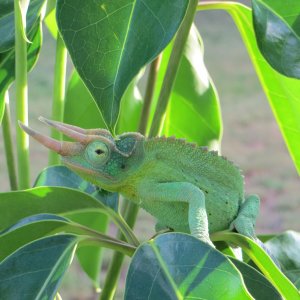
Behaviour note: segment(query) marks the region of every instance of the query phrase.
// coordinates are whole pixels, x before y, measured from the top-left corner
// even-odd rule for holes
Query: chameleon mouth
[[[62,160],[64,164],[72,170],[78,171],[78,172],[95,176],[96,177],[101,177],[107,179],[111,181],[116,181],[113,177],[104,173],[96,172],[98,171],[88,168],[86,168],[80,165],[73,162],[72,163],[68,162],[68,160],[67,159],[63,157]]]

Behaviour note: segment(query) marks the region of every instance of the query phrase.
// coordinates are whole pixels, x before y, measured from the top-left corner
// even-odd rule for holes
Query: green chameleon
[[[39,133],[22,124],[19,125],[37,141],[61,155],[64,164],[83,178],[108,191],[118,192],[152,214],[158,221],[156,229],[170,228],[175,231],[190,233],[194,236],[213,246],[208,233],[224,230],[234,230],[255,240],[255,222],[259,209],[259,198],[255,195],[244,197],[244,180],[239,169],[231,162],[216,153],[186,142],[181,139],[160,137],[146,138],[139,133],[131,132],[114,137],[105,129],[91,129],[87,130],[74,126],[41,118],[39,119],[75,140],[77,142],[60,142]]]

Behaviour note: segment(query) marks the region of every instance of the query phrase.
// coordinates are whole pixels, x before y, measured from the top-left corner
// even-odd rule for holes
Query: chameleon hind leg
[[[184,202],[188,203],[188,221],[191,234],[212,246],[214,246],[209,237],[208,226],[208,221],[205,204],[205,195],[199,188],[188,182],[168,182],[166,183],[158,183],[151,188],[147,187],[141,188],[141,197],[143,204],[141,204],[147,211],[155,216],[159,221],[159,226],[165,225],[164,228],[171,224],[165,224],[163,216],[167,212],[159,212],[159,202],[170,203],[170,207],[179,202]],[[155,213],[153,210],[154,202],[156,204]]]
[[[276,258],[268,248],[256,237],[254,229],[255,229],[255,223],[257,216],[259,212],[260,200],[257,195],[251,195],[246,198],[240,209],[237,217],[231,224],[230,229],[236,228],[237,232],[249,237],[255,241],[271,258],[277,266],[281,269],[280,264]]]
[[[253,239],[256,239],[255,234],[255,227],[256,219],[258,215],[259,211],[260,201],[259,197],[256,195],[251,195],[247,197],[246,197],[245,201],[242,204],[239,210],[238,214],[236,218],[231,224],[230,229],[231,229],[235,228],[237,232]]]

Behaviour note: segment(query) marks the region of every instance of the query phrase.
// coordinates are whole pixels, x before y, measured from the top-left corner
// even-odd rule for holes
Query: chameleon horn
[[[82,147],[82,145],[78,143],[66,142],[60,142],[54,139],[47,136],[45,136],[38,132],[23,124],[22,122],[18,121],[19,125],[26,133],[32,137],[37,141],[49,149],[63,156],[69,155],[73,155],[79,152]]]
[[[109,137],[112,139],[113,139],[109,131],[105,129],[84,129],[80,127],[73,125],[57,121],[49,120],[41,116],[38,119],[44,123],[48,124],[47,125],[53,126],[53,124],[56,124],[58,126],[64,127],[72,130],[85,135],[101,135]],[[51,125],[50,124],[51,122]]]
[[[67,124],[67,125],[63,123],[55,121],[52,121],[42,117],[39,117],[39,120],[45,123],[50,126],[55,128],[67,136],[79,142],[84,144],[88,142],[88,136],[83,133],[77,131],[72,128],[72,125]],[[79,128],[83,131],[85,130],[83,129]]]
[[[45,136],[25,125],[22,122],[18,121],[20,127],[29,135],[42,144],[48,148],[58,153],[60,153],[62,149],[62,147],[61,143],[49,137]]]
[[[53,126],[49,123],[56,124],[58,126],[63,126],[72,130],[78,132],[82,134],[87,134],[87,130],[74,125],[64,123],[57,121],[49,120],[41,116],[38,119],[42,122],[47,124],[48,125]]]

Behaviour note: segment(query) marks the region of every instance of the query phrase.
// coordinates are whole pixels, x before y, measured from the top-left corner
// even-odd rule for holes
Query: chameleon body
[[[254,227],[259,208],[259,198],[255,194],[245,198],[244,193],[244,180],[240,171],[234,164],[223,157],[180,139],[159,137],[155,138],[146,138],[137,132],[127,133],[114,137],[106,130],[100,129],[85,130],[71,125],[47,120],[42,117],[42,120],[77,141],[73,143],[69,142],[59,142],[44,136],[23,125],[24,130],[44,145],[60,154],[64,163],[83,178],[108,191],[118,192],[150,213],[158,220],[157,229],[168,228],[181,232],[187,232],[212,245],[208,234],[218,231],[234,229],[238,232],[251,238],[255,238]]]

